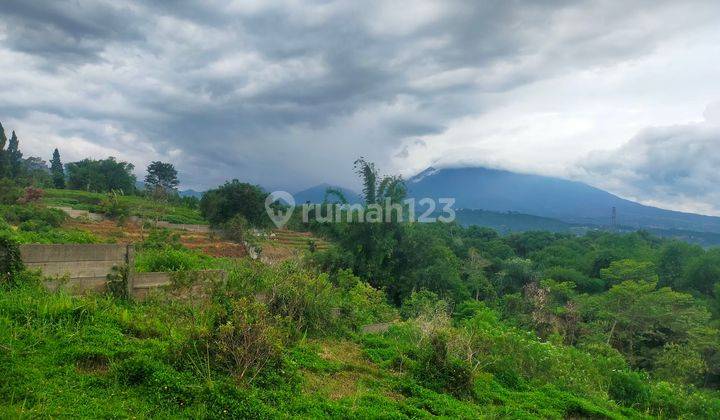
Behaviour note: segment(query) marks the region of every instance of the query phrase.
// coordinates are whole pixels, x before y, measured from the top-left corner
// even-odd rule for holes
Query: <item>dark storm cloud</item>
[[[8,26],[6,43],[15,50],[58,60],[53,65],[63,65],[65,60],[96,60],[107,42],[141,42],[144,36],[137,25],[142,19],[120,4],[122,2],[110,3],[82,0],[41,2],[43,1],[4,0],[0,6],[3,20]]]
[[[3,66],[0,82],[9,99],[0,105],[0,115],[24,124],[54,123],[46,131],[77,138],[122,155],[118,140],[132,138],[133,149],[124,156],[139,164],[154,157],[177,161],[186,185],[202,189],[232,176],[266,184],[300,186],[319,181],[346,182],[352,178],[351,162],[361,154],[382,163],[404,156],[400,141],[442,132],[455,119],[484,112],[493,102],[484,96],[506,92],[535,81],[576,70],[591,69],[652,51],[658,40],[680,29],[682,19],[664,19],[674,13],[675,2],[614,2],[524,1],[440,1],[436,2],[274,1],[53,1],[13,0],[0,3],[0,54],[16,64]],[[713,2],[697,2],[692,21],[700,24],[713,16]],[[657,17],[647,19],[650,6]]]

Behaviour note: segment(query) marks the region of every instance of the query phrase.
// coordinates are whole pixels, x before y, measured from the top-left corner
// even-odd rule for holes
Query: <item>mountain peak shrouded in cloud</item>
[[[715,71],[720,65],[720,5],[717,1],[495,2],[418,0],[409,6],[387,1],[289,1],[237,2],[189,0],[183,2],[58,0],[4,0],[0,4],[0,119],[21,133],[27,154],[47,157],[58,147],[66,161],[114,156],[143,168],[152,160],[173,162],[182,175],[183,187],[202,191],[234,178],[260,185],[281,185],[293,191],[323,180],[351,186],[356,182],[351,163],[362,155],[388,172],[409,175],[428,167],[466,162],[548,175],[569,176],[581,161],[588,181],[598,186],[641,163],[623,163],[616,169],[584,160],[591,151],[616,149],[629,139],[648,135],[645,128],[694,125],[707,105],[717,103],[720,84]],[[681,208],[702,210],[714,207],[715,195],[692,194],[672,188],[701,189],[701,185],[666,181],[685,177],[668,173],[660,177],[627,177],[608,186],[612,191]],[[712,154],[697,153],[698,167],[712,167]],[[705,115],[718,115],[716,104],[706,109]]]
[[[487,210],[495,212],[514,212],[556,219],[569,223],[597,226],[609,226],[612,222],[612,214],[615,209],[618,224],[634,228],[675,229],[720,233],[720,218],[673,211],[647,206],[621,198],[602,190],[580,182],[557,178],[479,167],[449,167],[438,170],[431,168],[409,179],[408,188],[410,196],[419,199],[425,197],[434,198],[453,197],[455,209]]]

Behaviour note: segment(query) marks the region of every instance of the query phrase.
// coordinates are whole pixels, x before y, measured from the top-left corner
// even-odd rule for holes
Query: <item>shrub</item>
[[[267,305],[272,313],[292,321],[294,334],[303,334],[307,332],[313,334],[326,333],[338,326],[338,320],[334,313],[340,302],[340,294],[332,285],[327,274],[317,275],[302,269],[293,262],[287,262],[272,274],[276,277],[270,280]]]
[[[112,267],[112,271],[107,275],[108,283],[108,290],[111,295],[118,298],[123,299],[129,298],[128,291],[128,280],[129,268],[126,263],[125,265]]]
[[[18,230],[25,232],[49,232],[53,227],[42,220],[38,220],[32,219],[23,222],[18,225]]]
[[[172,231],[166,228],[157,228],[151,227],[148,236],[140,246],[139,249],[153,249],[157,250],[164,249],[181,249],[182,245],[180,242],[180,234]]]
[[[650,400],[650,389],[647,383],[647,376],[637,372],[629,371],[612,371],[610,377],[610,386],[607,392],[611,398],[618,403],[626,406],[643,409],[647,406]]]
[[[223,232],[226,237],[232,241],[240,243],[244,242],[248,236],[247,232],[249,228],[249,224],[246,218],[240,214],[236,214],[236,215],[222,225]]]
[[[21,257],[18,244],[13,238],[4,233],[0,233],[0,285],[8,284],[11,285],[15,284],[16,276],[23,270],[24,266]]]
[[[427,290],[422,290],[418,292],[413,292],[409,297],[404,300],[400,309],[400,315],[405,319],[415,318],[424,314],[429,314],[443,312],[448,314],[449,308],[448,304],[444,300],[440,300],[436,294]]]
[[[0,204],[12,204],[16,203],[23,193],[21,191],[13,181],[7,178],[2,178],[4,179],[0,179]]]
[[[147,272],[182,271],[208,268],[209,263],[209,258],[202,254],[188,250],[180,249],[149,249],[137,253],[135,260],[135,266],[138,271]]]
[[[14,224],[19,224],[23,222],[32,220],[44,222],[46,224],[53,227],[59,227],[66,219],[66,214],[60,210],[48,208],[37,205],[11,205],[9,206],[5,206],[0,209],[5,220]]]
[[[414,373],[417,379],[431,388],[439,392],[447,392],[457,397],[462,398],[471,396],[474,385],[472,369],[467,362],[451,355],[448,351],[448,339],[445,332],[438,332],[431,336],[422,356],[417,365]]]
[[[123,193],[113,190],[101,201],[101,211],[109,218],[123,222],[130,214],[129,205],[125,202],[121,200],[122,194]]]
[[[36,203],[40,202],[44,194],[44,190],[39,188],[31,187],[27,187],[24,192],[22,196],[18,201],[21,204],[25,204]]]
[[[656,378],[680,384],[698,384],[703,379],[707,369],[702,357],[699,353],[687,345],[671,344],[666,344],[655,360],[655,368],[653,373]]]
[[[396,317],[397,311],[387,303],[386,296],[383,292],[374,288],[368,284],[362,281],[358,281],[353,287],[343,293],[342,300],[341,309],[343,320],[351,329],[357,330],[361,327],[368,324],[388,321]]]
[[[232,375],[237,379],[250,383],[266,368],[280,362],[283,346],[284,335],[280,329],[273,325],[273,320],[266,307],[259,303],[253,302],[246,298],[242,298],[232,302],[228,315],[208,334],[199,333],[193,340],[198,340],[206,349],[216,367]],[[193,346],[197,343],[188,344]]]

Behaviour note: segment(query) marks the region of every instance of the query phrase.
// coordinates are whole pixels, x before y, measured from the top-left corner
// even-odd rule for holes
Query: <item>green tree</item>
[[[703,255],[695,259],[690,262],[687,270],[687,274],[677,286],[681,290],[696,291],[707,295],[711,295],[716,284],[720,279],[720,250],[714,249],[707,252]]]
[[[19,140],[16,134],[13,130],[8,144],[7,155],[8,168],[7,168],[9,176],[14,179],[18,179],[22,175],[23,171],[23,166],[22,153],[19,149]]]
[[[385,204],[386,200],[390,200],[391,203],[399,203],[406,197],[407,189],[401,176],[388,176],[380,177],[374,163],[367,162],[364,158],[360,158],[355,161],[354,166],[356,172],[361,179],[363,186],[363,195],[366,205],[375,204]]]
[[[204,193],[199,205],[201,213],[205,219],[217,226],[232,219],[235,215],[240,214],[248,221],[251,226],[267,226],[269,222],[265,209],[265,200],[268,194],[262,190],[259,186],[243,183],[236,179],[234,179],[217,188],[208,191]]]
[[[7,153],[5,147],[7,144],[7,137],[4,128],[0,122],[0,178],[7,176],[9,172],[8,167]]]
[[[134,191],[136,179],[132,172],[134,166],[129,163],[116,161],[114,157],[110,157],[102,160],[85,159],[81,161],[67,164],[68,178],[68,186],[72,189],[76,189],[97,192],[109,192],[115,190],[127,193]]]
[[[51,161],[51,169],[50,167],[54,187],[60,189],[65,189],[65,174],[63,165],[61,161],[60,154],[57,148],[55,148],[53,154]]]
[[[635,366],[647,367],[652,365],[652,359],[663,346],[670,343],[682,343],[690,341],[694,330],[707,324],[710,318],[709,312],[694,299],[691,295],[673,291],[667,287],[656,289],[656,283],[643,281],[626,281],[612,287],[609,291],[599,295],[583,297],[579,302],[584,316],[590,323],[586,326],[592,330],[598,327],[600,333],[605,336],[605,341],[617,349]]]
[[[687,344],[666,344],[655,360],[653,373],[656,378],[681,384],[692,385],[699,384],[707,371],[707,367],[702,357],[697,351]]]
[[[53,184],[49,169],[46,162],[40,158],[31,156],[22,160],[24,177],[23,182],[27,185],[42,188],[52,188]]]
[[[657,282],[658,278],[652,263],[637,261],[629,259],[626,259],[612,262],[609,267],[600,270],[600,278],[605,281],[607,288],[629,280],[648,282]]]
[[[175,191],[179,183],[177,175],[177,171],[171,163],[166,163],[158,161],[153,161],[147,168],[147,173],[145,180],[146,188],[156,195],[160,195],[164,196]]]
[[[661,248],[658,258],[657,270],[660,280],[659,285],[664,286],[669,286],[677,290],[681,290],[684,280],[689,264],[693,258],[702,255],[704,252],[701,247],[678,241],[672,241]]]
[[[464,281],[476,301],[482,299],[490,301],[497,299],[497,295],[494,288],[489,280],[485,271],[491,264],[487,259],[483,258],[480,252],[474,248],[468,250],[468,257],[463,266]]]

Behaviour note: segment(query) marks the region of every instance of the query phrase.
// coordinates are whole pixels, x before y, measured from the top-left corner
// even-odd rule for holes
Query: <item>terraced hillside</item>
[[[292,248],[307,250],[314,242],[315,250],[323,250],[329,248],[329,243],[322,239],[318,238],[307,232],[300,232],[283,229],[277,229],[272,231],[269,237],[270,241]]]

